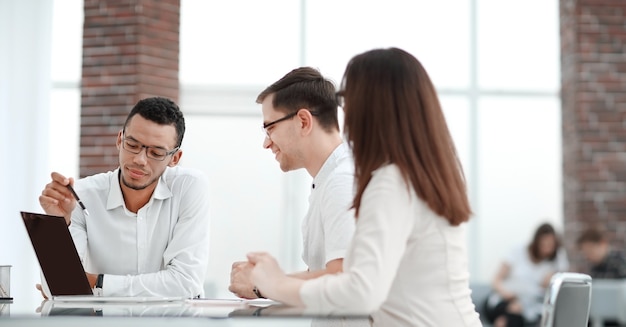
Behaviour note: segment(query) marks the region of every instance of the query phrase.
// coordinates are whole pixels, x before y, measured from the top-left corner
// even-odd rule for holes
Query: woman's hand
[[[280,280],[286,278],[285,273],[280,268],[275,258],[269,254],[264,252],[254,252],[248,254],[247,257],[250,263],[254,266],[250,275],[252,281],[265,297],[271,297],[271,294],[275,293],[276,286],[280,284]]]
[[[281,270],[275,258],[264,252],[254,252],[247,255],[249,261],[253,266],[251,273],[251,278],[253,283],[264,297],[278,301],[291,306],[302,306],[303,304],[300,294],[300,289],[304,281],[300,279],[289,277]]]

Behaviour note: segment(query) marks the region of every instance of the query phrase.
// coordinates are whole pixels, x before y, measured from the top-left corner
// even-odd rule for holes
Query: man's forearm
[[[343,258],[339,258],[331,260],[327,263],[325,269],[310,271],[310,270],[299,272],[289,274],[288,276],[304,280],[313,279],[328,274],[332,274],[339,273],[343,271]]]
[[[329,269],[321,269],[323,270],[309,271],[304,271],[288,274],[288,276],[304,280],[307,280],[317,278],[324,275],[333,273],[335,272],[331,272],[327,270]]]

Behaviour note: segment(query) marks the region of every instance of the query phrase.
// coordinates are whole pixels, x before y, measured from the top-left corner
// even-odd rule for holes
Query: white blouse
[[[396,165],[387,165],[374,172],[371,180],[363,194],[355,235],[344,261],[344,273],[324,276],[305,282],[300,291],[300,295],[308,311],[323,314],[356,314],[371,313],[373,326],[482,326],[470,296],[469,277],[464,228],[451,226],[447,220],[434,213],[415,193],[411,186],[404,181]]]

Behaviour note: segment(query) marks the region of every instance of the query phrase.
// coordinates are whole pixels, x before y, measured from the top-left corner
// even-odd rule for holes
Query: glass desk
[[[154,302],[146,303],[92,302],[65,302],[45,300],[28,312],[16,312],[10,308],[15,304],[11,302],[0,303],[0,326],[112,326],[116,327],[129,326],[229,326],[318,326],[322,327],[343,326],[369,326],[367,315],[345,315],[319,316],[296,307],[290,307],[270,301],[238,301],[226,300]]]

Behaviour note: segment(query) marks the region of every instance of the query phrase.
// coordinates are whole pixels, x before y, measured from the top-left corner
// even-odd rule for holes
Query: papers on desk
[[[52,299],[53,301],[64,302],[88,302],[111,303],[143,303],[166,302],[173,302],[182,301],[185,299],[181,297],[141,297],[119,296],[101,296],[79,295],[64,295],[62,296],[53,296]]]
[[[227,318],[233,316],[251,316],[253,312],[263,309],[277,303],[271,300],[263,299],[246,300],[242,299],[216,299],[212,298],[192,299],[186,299],[178,297],[131,297],[91,296],[57,296],[50,300],[42,302],[41,311],[42,316],[71,315],[127,316],[158,317],[196,317]]]
[[[192,299],[188,299],[184,301],[188,304],[200,306],[227,306],[238,307],[245,306],[244,300],[240,299],[221,299],[199,298]]]
[[[283,303],[275,301],[268,299],[251,299],[249,300],[245,300],[246,304],[256,306],[267,306],[272,305],[281,304]]]
[[[252,299],[248,300],[242,299],[222,299],[200,298],[194,299],[188,299],[184,302],[191,305],[206,306],[220,306],[241,307],[245,307],[250,305],[257,306],[267,306],[275,304],[279,304],[279,302],[267,299]]]
[[[214,317],[238,317],[254,316],[259,312],[269,307],[281,303],[266,299],[253,299],[249,300],[236,298],[226,299],[200,298],[198,299],[186,299],[185,304],[191,308],[195,308],[200,315]]]

